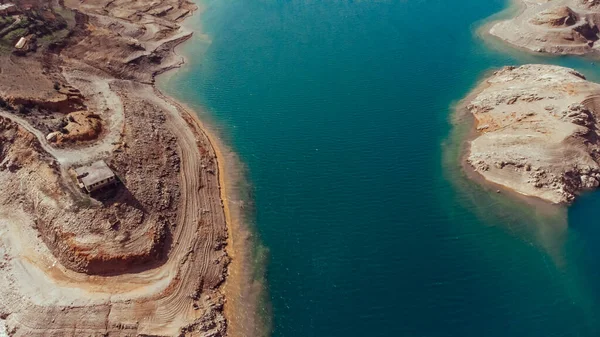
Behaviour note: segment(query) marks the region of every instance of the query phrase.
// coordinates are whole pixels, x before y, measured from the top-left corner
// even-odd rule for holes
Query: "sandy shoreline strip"
[[[252,262],[253,242],[251,230],[244,224],[244,218],[243,203],[235,186],[244,179],[240,163],[236,156],[222,141],[214,129],[201,120],[196,112],[184,103],[162,92],[154,82],[153,87],[156,95],[177,109],[194,133],[200,132],[206,137],[215,153],[221,201],[223,206],[228,234],[226,251],[231,261],[227,268],[227,274],[223,289],[226,301],[224,308],[224,314],[227,321],[227,335],[231,337],[248,337],[261,335],[269,328],[260,326],[258,315],[258,304],[263,291],[263,285],[253,279],[253,267]],[[155,76],[159,76],[187,65],[187,58],[178,51],[181,46],[191,38],[183,39],[173,46],[173,55],[182,59]],[[205,8],[198,4],[199,9],[190,14],[188,18],[195,14],[202,13]],[[193,34],[198,33],[187,25],[186,30]]]

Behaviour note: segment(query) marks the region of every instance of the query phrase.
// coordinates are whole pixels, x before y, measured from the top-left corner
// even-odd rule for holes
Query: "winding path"
[[[226,236],[226,222],[217,174],[204,174],[207,161],[213,162],[215,155],[208,138],[197,128],[193,130],[181,114],[185,112],[157,97],[152,86],[129,82],[127,93],[130,99],[139,99],[151,102],[166,113],[166,124],[177,137],[181,162],[181,202],[176,230],[173,234],[174,243],[167,262],[158,268],[134,274],[125,274],[113,276],[92,276],[71,271],[61,266],[39,240],[30,240],[35,234],[27,214],[0,214],[8,229],[5,243],[12,245],[13,267],[19,270],[18,293],[28,295],[28,301],[17,300],[7,295],[3,301],[20,308],[7,318],[13,324],[22,327],[16,336],[48,336],[49,326],[60,335],[76,334],[83,327],[73,326],[72,317],[78,310],[87,315],[90,326],[85,328],[92,331],[131,330],[138,334],[161,335],[177,335],[181,328],[208,315],[213,319],[221,313],[215,297],[221,296],[216,288],[223,279],[224,249],[216,246],[217,236]],[[47,143],[43,134],[34,128],[24,119],[1,110],[0,115],[11,119],[36,136],[45,150],[57,159],[61,166],[75,163],[79,154],[90,157],[101,153],[102,146],[72,151],[54,148]],[[51,322],[33,318],[38,312],[47,312],[47,317],[53,317]],[[194,300],[189,296],[199,291],[203,294],[201,298]],[[209,154],[201,154],[198,147],[201,143]],[[104,317],[101,321],[106,323],[100,328],[96,322]],[[43,296],[38,295],[43,288]]]

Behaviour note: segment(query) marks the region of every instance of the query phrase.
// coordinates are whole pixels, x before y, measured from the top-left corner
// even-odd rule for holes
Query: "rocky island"
[[[174,47],[192,35],[179,24],[197,8],[192,2],[177,0],[59,0],[1,0],[0,6],[0,196],[0,336],[225,336],[228,324],[224,314],[225,296],[222,288],[230,259],[225,249],[228,237],[228,211],[224,202],[220,153],[209,133],[205,132],[194,115],[154,89],[154,76],[181,64],[182,60],[173,53]]]
[[[593,54],[599,54],[600,46],[597,42],[600,38],[600,0],[520,0],[522,8],[518,15],[511,19],[498,22],[491,27],[489,33],[515,46],[537,52],[556,54],[572,54],[576,55]]]
[[[571,69],[548,65],[526,65],[519,67],[506,67],[496,72],[480,84],[464,103],[467,111],[475,118],[475,135],[468,147],[466,163],[486,180],[524,195],[539,198],[552,203],[570,203],[580,192],[598,187],[600,179],[600,136],[597,131],[600,126],[600,85],[587,81],[583,75]]]

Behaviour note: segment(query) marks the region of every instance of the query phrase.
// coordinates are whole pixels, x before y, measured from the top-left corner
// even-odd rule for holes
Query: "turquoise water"
[[[189,20],[189,26],[203,31],[182,49],[189,62],[182,70],[162,80],[169,93],[202,112],[201,117],[212,122],[246,165],[254,204],[253,223],[268,252],[266,275],[272,322],[272,335],[280,337],[393,336],[599,336],[600,328],[600,228],[595,217],[600,201],[600,194],[587,195],[569,210],[543,211],[486,190],[464,179],[457,161],[462,128],[451,123],[452,104],[462,98],[490,69],[528,62],[554,63],[575,67],[597,81],[600,73],[590,61],[568,58],[538,58],[482,42],[474,31],[483,20],[507,6],[502,0],[416,0],[362,1],[256,0],[219,1],[205,0],[205,13]]]

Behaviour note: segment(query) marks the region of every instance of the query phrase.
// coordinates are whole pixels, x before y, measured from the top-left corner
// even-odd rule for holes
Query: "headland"
[[[600,1],[594,0],[517,0],[521,10],[512,18],[494,23],[489,30],[489,33],[514,46],[534,52],[561,55],[587,55],[596,56],[600,55],[600,45],[598,44],[600,28]]]
[[[0,322],[11,336],[127,336],[226,336],[228,326],[224,311],[226,300],[223,286],[231,259],[227,252],[229,212],[221,168],[224,163],[217,143],[190,111],[161,95],[154,87],[154,79],[158,74],[181,65],[182,59],[173,53],[175,47],[192,35],[180,23],[197,9],[188,1],[66,1],[22,0],[0,7],[0,150],[0,178],[5,192],[0,199],[0,251],[5,258],[0,265],[3,277],[0,281]],[[103,179],[89,180],[100,175],[88,167],[98,162],[106,164]]]

